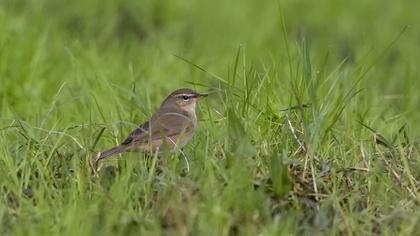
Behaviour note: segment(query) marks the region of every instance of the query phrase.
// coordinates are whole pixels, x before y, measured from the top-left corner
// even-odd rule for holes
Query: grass
[[[420,130],[418,63],[420,59],[418,3],[387,1],[257,1],[73,1],[71,5],[54,1],[7,1],[0,2],[0,206],[0,234],[5,235],[148,235],[165,234],[188,235],[296,235],[413,235],[419,230]],[[184,150],[190,166],[178,155],[166,156],[166,165],[160,166],[155,158],[145,158],[143,154],[127,153],[107,161],[96,178],[90,175],[89,163],[99,151],[120,143],[130,131],[154,112],[167,94],[178,87],[189,87],[202,91],[220,91],[198,105],[199,128],[193,140]]]

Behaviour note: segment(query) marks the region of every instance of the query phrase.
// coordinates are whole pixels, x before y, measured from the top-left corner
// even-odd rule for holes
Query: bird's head
[[[202,97],[205,97],[209,94],[205,94],[199,93],[191,89],[185,88],[181,89],[179,89],[171,93],[164,101],[161,106],[162,108],[165,107],[176,107],[182,109],[182,110],[190,113],[191,112],[195,113],[195,109],[198,99]]]

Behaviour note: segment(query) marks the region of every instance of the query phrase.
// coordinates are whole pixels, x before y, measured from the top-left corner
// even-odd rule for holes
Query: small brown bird
[[[147,121],[134,130],[130,134],[120,145],[105,151],[98,153],[94,164],[95,170],[99,161],[106,158],[126,151],[155,152],[161,153],[165,147],[172,151],[184,147],[191,139],[197,126],[197,120],[195,111],[197,100],[208,95],[200,93],[188,88],[183,88],[172,92],[162,103],[159,110]]]

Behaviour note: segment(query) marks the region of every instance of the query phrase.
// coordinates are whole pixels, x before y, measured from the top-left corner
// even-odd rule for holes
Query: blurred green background
[[[413,235],[420,229],[419,188],[420,167],[419,158],[420,82],[419,76],[420,46],[420,1],[362,0],[349,1],[337,0],[305,1],[301,0],[257,1],[247,0],[155,1],[151,0],[91,1],[1,0],[0,5],[0,194],[0,234],[7,235],[173,234],[238,235],[325,234],[364,234]],[[129,153],[108,162],[97,178],[90,175],[88,162],[98,151],[119,143],[129,131],[152,114],[167,94],[179,87],[191,87],[199,91],[221,91],[201,104],[199,108],[200,127],[193,141],[185,151],[191,166],[190,172],[185,172],[185,162],[174,155],[168,158],[169,164],[158,171],[149,159],[140,154]]]

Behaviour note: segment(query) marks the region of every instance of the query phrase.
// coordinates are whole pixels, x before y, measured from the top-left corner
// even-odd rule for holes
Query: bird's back
[[[191,114],[187,112],[174,108],[169,107],[160,110],[152,116],[150,120],[142,124],[132,132],[130,134],[121,144],[125,146],[132,146],[135,150],[153,151],[157,148],[162,149],[164,144],[171,150],[177,147],[181,148],[186,145],[192,136],[196,125],[196,120],[195,113]]]

